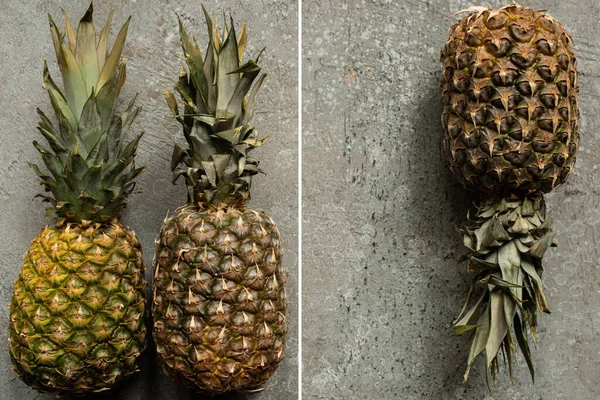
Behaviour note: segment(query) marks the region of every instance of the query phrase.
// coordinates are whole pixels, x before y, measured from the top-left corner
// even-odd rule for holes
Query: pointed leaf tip
[[[85,14],[80,21],[81,22],[92,22],[93,18],[92,19],[93,13],[93,2],[90,2],[88,9]]]
[[[50,13],[47,14],[48,18],[48,21],[51,28],[56,26]]]

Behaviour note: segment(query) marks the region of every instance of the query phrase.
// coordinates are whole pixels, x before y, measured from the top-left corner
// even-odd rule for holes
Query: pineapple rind
[[[25,255],[22,270],[15,282],[13,297],[10,304],[9,349],[15,372],[24,382],[40,391],[61,394],[80,394],[104,390],[137,371],[137,358],[144,349],[146,329],[144,324],[145,296],[144,264],[142,259],[141,246],[134,233],[115,222],[109,225],[94,224],[85,228],[78,224],[66,224],[63,228],[47,227],[41,230]]]
[[[543,13],[512,4],[498,10],[486,10],[466,16],[452,27],[450,36],[441,54],[443,66],[442,93],[443,112],[442,121],[445,132],[444,147],[453,173],[466,188],[488,194],[493,193],[505,195],[516,194],[525,195],[540,192],[547,193],[565,181],[575,165],[576,153],[579,143],[578,78],[572,40],[558,21]]]
[[[284,342],[287,329],[285,319],[287,304],[284,285],[285,279],[282,264],[279,232],[273,220],[264,213],[227,206],[203,208],[188,205],[177,209],[173,215],[167,218],[162,228],[153,264],[154,270],[153,334],[166,374],[192,387],[214,393],[220,393],[232,390],[251,390],[259,388],[273,374],[284,355]]]

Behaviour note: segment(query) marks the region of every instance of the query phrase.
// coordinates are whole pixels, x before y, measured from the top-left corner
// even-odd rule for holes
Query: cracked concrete
[[[426,0],[358,0],[354,1],[308,0],[303,2],[303,122],[304,229],[303,246],[303,383],[305,400],[332,399],[574,399],[591,400],[600,398],[600,297],[598,187],[600,100],[598,25],[600,7],[595,1],[523,1],[524,5],[547,11],[562,22],[573,37],[580,72],[581,142],[576,168],[567,183],[546,198],[558,234],[559,248],[548,251],[545,261],[546,293],[553,313],[539,317],[538,344],[533,356],[536,367],[536,385],[532,385],[522,357],[515,370],[515,386],[511,385],[504,371],[494,392],[488,392],[480,359],[467,384],[461,382],[469,349],[462,346],[464,339],[453,336],[450,324],[461,308],[470,284],[463,265],[454,264],[463,248],[455,227],[463,221],[473,197],[458,185],[441,156],[440,52],[455,18],[444,19],[453,12],[475,5],[502,7],[504,1]]]
[[[0,271],[5,277],[0,283],[0,296],[4,305],[0,310],[0,400],[53,399],[53,395],[40,395],[20,381],[11,371],[7,345],[8,310],[6,306],[12,294],[13,281],[18,275],[22,258],[31,240],[48,221],[44,214],[44,205],[32,198],[40,189],[37,178],[25,164],[26,160],[39,161],[39,155],[30,142],[41,137],[36,129],[38,118],[35,109],[39,107],[50,113],[50,102],[42,87],[42,59],[46,58],[55,77],[59,79],[47,22],[47,13],[51,13],[57,21],[61,20],[60,7],[65,8],[74,23],[84,14],[89,1],[43,0],[16,2],[2,0],[0,4],[0,122],[3,145],[0,149],[0,216],[3,222],[0,235],[4,238],[0,258]],[[254,181],[252,206],[266,210],[278,224],[285,250],[284,263],[289,276],[287,293],[289,297],[287,356],[270,382],[274,386],[251,397],[258,400],[293,399],[297,394],[297,186],[297,3],[280,0],[246,1],[227,0],[206,6],[213,15],[232,12],[237,23],[247,21],[249,36],[247,54],[253,55],[266,46],[261,65],[268,76],[258,96],[254,124],[263,135],[273,134],[268,144],[256,152],[267,175],[258,175]],[[180,127],[173,119],[164,99],[163,90],[175,84],[183,56],[179,46],[176,13],[181,15],[189,31],[203,41],[206,30],[200,3],[180,0],[115,0],[108,2],[95,1],[95,21],[104,21],[111,6],[115,9],[112,39],[116,33],[115,25],[123,23],[128,15],[133,15],[124,54],[128,59],[127,81],[121,94],[122,104],[126,104],[136,92],[143,110],[134,124],[134,131],[147,131],[139,146],[137,163],[148,167],[137,182],[144,193],[132,196],[123,221],[134,229],[143,245],[145,263],[150,267],[154,249],[153,240],[158,233],[167,210],[172,210],[185,201],[183,184],[172,186],[169,167],[173,143],[184,141]],[[166,377],[160,368],[151,342],[141,359],[140,372],[114,391],[89,397],[95,399],[191,399],[200,397]],[[224,399],[246,399],[246,394],[220,396]],[[147,268],[147,280],[151,282],[151,268]]]

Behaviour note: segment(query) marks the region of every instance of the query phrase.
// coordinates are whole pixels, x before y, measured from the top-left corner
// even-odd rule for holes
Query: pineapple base
[[[511,380],[514,343],[511,327],[534,381],[534,369],[528,339],[528,330],[535,340],[537,321],[537,311],[549,313],[542,282],[542,259],[547,248],[554,245],[554,233],[552,229],[552,217],[546,218],[545,204],[542,195],[521,198],[514,197],[488,199],[479,207],[475,216],[461,230],[465,246],[471,250],[458,261],[468,260],[468,272],[474,273],[472,285],[462,311],[453,324],[456,335],[470,334],[472,339],[467,368],[464,378],[466,382],[473,361],[484,352],[486,360],[486,378],[489,371],[495,381],[499,369],[498,353],[502,350],[508,363]],[[476,299],[468,309],[472,296]]]
[[[264,213],[249,210],[244,207],[211,206],[203,208],[187,205],[176,210],[173,216],[166,219],[161,231],[154,262],[154,298],[153,307],[154,325],[153,336],[166,374],[194,389],[217,394],[234,390],[256,390],[268,380],[284,357],[284,344],[287,331],[285,316],[287,306],[279,231],[271,218]]]
[[[141,246],[135,235],[115,221],[111,225],[89,224],[66,224],[61,227],[47,227],[42,229],[25,255],[22,269],[15,283],[13,296],[10,303],[9,346],[14,371],[21,380],[39,391],[61,394],[81,394],[106,390],[121,380],[137,371],[137,360],[145,345],[145,283]]]

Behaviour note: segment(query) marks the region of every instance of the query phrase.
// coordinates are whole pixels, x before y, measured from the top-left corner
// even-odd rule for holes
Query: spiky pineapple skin
[[[463,18],[451,28],[451,34],[441,53],[441,60],[443,64],[442,93],[443,110],[442,121],[445,132],[444,146],[453,172],[466,188],[486,193],[526,195],[541,192],[546,193],[565,181],[574,166],[579,141],[578,122],[579,113],[577,103],[578,79],[571,39],[559,22],[543,13],[515,5],[511,5],[498,10],[489,10],[472,14]]]
[[[154,300],[153,307],[154,323],[153,336],[166,373],[192,388],[217,393],[233,390],[250,390],[258,388],[273,374],[284,355],[284,344],[287,331],[285,316],[287,306],[279,231],[272,219],[262,212],[225,205],[202,208],[188,205],[177,209],[173,215],[166,219],[161,231],[154,260]]]
[[[85,227],[79,224],[67,224],[62,227],[46,227],[40,231],[25,255],[21,272],[15,282],[13,297],[10,303],[9,348],[15,372],[23,381],[37,390],[45,392],[79,394],[104,390],[136,371],[138,357],[145,347],[146,328],[144,323],[145,293],[144,267],[140,244],[133,232],[115,222],[109,224],[90,224]]]

